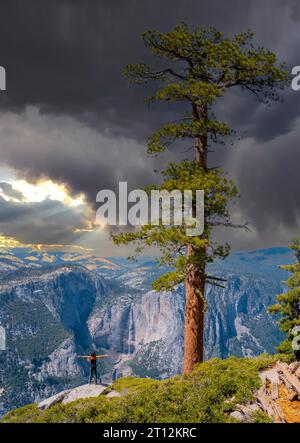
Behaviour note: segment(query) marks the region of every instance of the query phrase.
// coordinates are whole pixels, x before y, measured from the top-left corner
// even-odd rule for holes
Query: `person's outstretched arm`
[[[77,356],[77,358],[89,358],[91,356]]]
[[[96,358],[103,358],[110,357],[110,356],[106,354],[107,355],[97,355]]]

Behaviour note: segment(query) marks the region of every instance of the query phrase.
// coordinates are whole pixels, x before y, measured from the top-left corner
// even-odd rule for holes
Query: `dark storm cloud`
[[[300,136],[300,118],[297,122],[293,131],[274,140],[262,142],[259,146],[254,138],[246,140],[240,144],[239,149],[236,153],[235,163],[232,169],[232,174],[238,184],[241,195],[237,209],[233,207],[236,211],[240,221],[245,220],[249,221],[251,230],[249,234],[234,233],[234,243],[235,247],[269,246],[289,243],[290,237],[299,236],[300,218],[299,170],[300,158],[299,140]]]
[[[4,108],[13,107],[18,108],[28,104],[41,106],[43,110],[48,111],[79,115],[98,126],[105,125],[108,121],[112,130],[135,136],[144,136],[160,117],[156,112],[149,113],[143,102],[145,90],[129,85],[122,75],[123,68],[127,63],[151,59],[149,52],[143,47],[140,36],[145,29],[154,28],[169,30],[180,21],[185,20],[192,24],[214,24],[230,31],[244,29],[240,19],[249,15],[251,7],[238,0],[232,0],[225,5],[218,1],[193,0],[179,1],[146,1],[132,0],[107,2],[103,0],[75,1],[55,0],[38,2],[31,0],[24,1],[1,1],[0,32],[0,62],[7,68],[8,78],[8,91],[0,102]]]
[[[56,0],[35,2],[35,0],[20,1],[4,0],[1,4],[0,27],[0,63],[6,67],[8,75],[8,92],[1,95],[0,106],[5,109],[19,109],[29,104],[41,107],[44,111],[77,115],[98,127],[106,128],[108,123],[112,132],[119,132],[130,137],[144,137],[159,122],[166,111],[160,112],[158,107],[153,107],[150,113],[143,100],[148,91],[143,88],[129,85],[122,75],[123,68],[127,63],[139,61],[154,61],[149,52],[144,48],[140,36],[143,31],[150,28],[169,30],[178,22],[184,20],[193,27],[197,25],[214,25],[230,35],[250,27],[257,33],[257,40],[275,49],[280,46],[281,36],[288,29],[280,29],[286,21],[283,15],[292,16],[292,3],[275,0],[244,2],[240,0],[231,0],[224,2],[217,0],[185,0],[145,1],[133,0],[107,2],[103,0],[74,1]],[[288,58],[295,44],[291,41],[291,47],[285,46],[284,56]],[[268,17],[272,19],[265,23]]]
[[[95,201],[97,192],[101,189],[116,189],[119,181],[128,181],[130,186],[136,187],[144,183],[150,183],[154,178],[154,160],[145,156],[145,147],[133,140],[122,137],[112,137],[108,134],[102,133],[72,117],[41,114],[37,108],[29,107],[19,114],[10,112],[0,113],[0,160],[6,165],[15,169],[15,173],[21,178],[26,178],[29,182],[49,177],[58,182],[62,182],[68,185],[73,193],[86,193],[91,203]]]
[[[13,198],[17,200],[22,201],[23,199],[23,194],[17,190],[15,190],[11,184],[6,182],[0,182],[0,191],[6,196],[10,198]]]
[[[18,175],[33,180],[46,176],[65,183],[75,192],[84,192],[94,202],[96,192],[102,188],[115,188],[118,180],[128,180],[133,187],[153,180],[152,169],[160,163],[145,155],[145,139],[155,126],[175,117],[172,111],[157,105],[147,109],[143,100],[149,91],[141,87],[129,85],[121,76],[124,65],[133,61],[154,61],[141,43],[140,34],[146,29],[169,30],[182,19],[191,25],[214,25],[229,35],[250,28],[256,33],[256,42],[272,49],[291,66],[300,64],[299,5],[295,0],[254,0],[247,2],[240,0],[175,0],[80,1],[51,0],[33,1],[2,0],[0,19],[0,64],[7,69],[7,91],[0,94],[0,163],[14,169]],[[222,148],[213,158],[214,163],[225,164],[226,169],[235,176],[242,194],[237,212],[252,221],[258,237],[252,238],[253,246],[262,245],[273,222],[278,220],[284,233],[274,238],[274,244],[284,242],[292,230],[298,227],[298,178],[295,167],[298,158],[297,127],[300,110],[300,93],[288,91],[284,94],[284,103],[265,108],[247,94],[231,93],[218,107],[217,113],[245,138],[244,142],[238,142],[235,148]],[[274,188],[281,199],[280,206],[272,194]],[[280,187],[285,176],[289,176],[289,183]]]
[[[0,196],[0,232],[13,237],[26,244],[37,244],[41,243],[48,244],[58,244],[61,242],[64,244],[70,244],[80,239],[81,235],[80,230],[85,229],[88,225],[88,221],[86,215],[82,209],[68,207],[61,202],[48,199],[41,202],[30,202],[16,203],[11,201],[7,201]]]
[[[292,19],[296,21],[300,21],[300,5],[298,1],[297,0],[293,0],[291,3],[291,15]]]

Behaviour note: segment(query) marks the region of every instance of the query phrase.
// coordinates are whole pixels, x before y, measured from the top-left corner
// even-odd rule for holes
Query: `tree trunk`
[[[203,361],[204,347],[204,307],[205,285],[206,279],[205,274],[206,252],[205,248],[201,251],[202,259],[202,266],[195,266],[190,263],[185,283],[186,294],[185,311],[184,340],[184,354],[183,373],[186,374],[190,373],[195,365]],[[205,170],[207,167],[207,135],[203,134],[195,139],[195,160],[199,162]],[[193,111],[194,117],[198,120],[207,120],[207,103],[200,106],[193,105]],[[187,257],[193,255],[193,249],[192,245],[187,245]],[[195,213],[192,215],[195,217]]]
[[[205,279],[205,269],[196,269],[194,265],[191,265],[185,283],[186,292],[185,313],[184,338],[184,358],[183,373],[186,374],[190,373],[195,365],[203,361],[204,343],[203,344],[204,322],[204,301]],[[191,245],[188,245],[188,255],[193,253]]]

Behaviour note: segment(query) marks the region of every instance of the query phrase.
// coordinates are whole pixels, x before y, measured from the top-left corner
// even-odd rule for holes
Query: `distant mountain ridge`
[[[99,257],[88,252],[89,251],[78,252],[50,251],[40,250],[37,248],[24,248],[26,247],[10,248],[0,247],[0,271],[13,271],[22,268],[36,268],[69,264],[73,263],[84,266],[89,270],[93,270],[102,268],[107,269],[120,267],[121,266],[106,258]]]
[[[87,375],[87,364],[77,359],[78,353],[87,352],[93,347],[112,356],[101,364],[101,372],[104,379],[109,380],[115,363],[118,376],[132,374],[157,378],[164,378],[180,372],[183,348],[184,290],[181,285],[173,292],[157,293],[151,289],[151,282],[163,272],[151,257],[142,258],[132,263],[123,258],[101,258],[85,253],[44,252],[33,249],[0,249],[0,323],[7,330],[7,351],[0,351],[0,414],[12,408],[48,397],[64,389],[81,384]],[[293,261],[288,248],[274,248],[265,250],[233,253],[227,260],[213,264],[210,271],[227,279],[226,288],[209,287],[206,294],[209,307],[206,317],[205,336],[207,358],[214,356],[225,357],[229,355],[250,356],[273,351],[282,337],[275,320],[265,311],[274,301],[275,295],[283,290],[282,281],[286,276],[286,272],[278,269],[278,265]]]

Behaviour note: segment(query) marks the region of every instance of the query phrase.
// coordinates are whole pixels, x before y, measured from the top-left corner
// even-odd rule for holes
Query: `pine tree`
[[[296,327],[300,327],[300,244],[298,239],[292,239],[290,246],[290,249],[295,253],[296,263],[289,265],[283,265],[279,267],[285,270],[292,274],[284,283],[285,283],[288,289],[285,293],[276,296],[276,301],[279,302],[268,309],[270,313],[281,315],[280,324],[281,330],[286,333],[286,338],[277,348],[279,352],[290,354],[294,354],[296,359],[300,361],[300,352],[297,348],[293,350],[292,343],[295,339],[295,335],[294,332]],[[297,335],[300,335],[299,331]]]
[[[198,28],[191,33],[185,23],[176,26],[171,32],[163,33],[153,30],[145,32],[142,37],[145,45],[156,56],[169,62],[164,69],[153,69],[145,64],[131,64],[126,67],[125,73],[133,83],[144,83],[151,80],[160,82],[161,86],[150,100],[177,103],[177,109],[180,114],[178,120],[165,124],[148,138],[148,154],[157,154],[166,150],[176,141],[183,142],[187,139],[193,139],[194,158],[178,163],[171,163],[163,173],[165,181],[159,186],[151,187],[160,190],[205,190],[205,221],[203,235],[191,237],[186,235],[186,226],[145,225],[133,232],[126,232],[113,237],[115,242],[127,244],[133,241],[136,245],[136,252],[141,252],[144,247],[154,245],[159,247],[161,251],[160,263],[170,265],[174,268],[152,284],[156,290],[170,289],[185,281],[186,297],[184,339],[184,373],[189,373],[195,364],[203,360],[203,339],[206,284],[222,285],[222,280],[208,274],[206,265],[216,258],[225,258],[229,252],[229,245],[216,244],[212,239],[212,230],[217,226],[237,226],[231,222],[227,207],[228,202],[237,196],[237,189],[233,181],[228,179],[221,169],[211,167],[208,156],[213,144],[224,143],[224,137],[229,136],[232,132],[227,124],[218,120],[213,112],[213,107],[224,95],[227,90],[237,88],[253,93],[259,101],[266,102],[278,99],[277,90],[286,87],[289,77],[284,65],[277,65],[276,56],[271,52],[261,47],[255,48],[252,42],[253,34],[249,31],[235,35],[232,39],[226,38],[214,28]],[[195,210],[193,200],[193,215]]]

